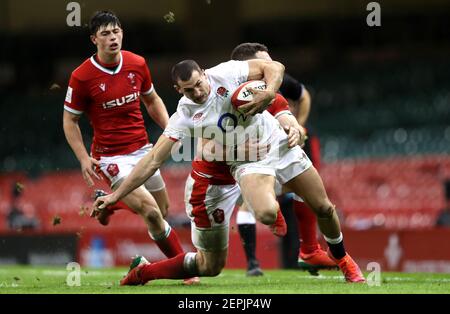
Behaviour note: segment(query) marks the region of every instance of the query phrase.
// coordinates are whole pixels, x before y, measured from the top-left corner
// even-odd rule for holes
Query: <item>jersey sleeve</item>
[[[207,70],[207,73],[211,73],[216,76],[224,78],[224,79],[233,81],[235,84],[240,85],[248,80],[249,70],[249,66],[247,61],[243,61],[229,60],[231,61],[224,62],[214,67]]]
[[[81,115],[85,111],[87,103],[87,98],[84,92],[83,84],[72,74],[69,83],[64,103],[64,109],[74,114]]]
[[[230,61],[232,63],[232,67],[235,73],[237,79],[240,84],[241,84],[247,81],[248,80],[249,70],[249,65],[247,61],[239,61],[234,60]]]
[[[283,78],[283,81],[281,85],[279,90],[284,97],[291,100],[296,101],[302,98],[304,91],[304,85],[299,82],[291,76],[289,74],[285,74]]]
[[[276,118],[282,114],[291,114],[287,100],[280,94],[277,93],[275,98],[268,108],[266,110]]]
[[[148,95],[152,93],[154,89],[154,88],[151,76],[150,71],[146,62],[144,61],[142,70],[143,74],[143,80],[141,88],[141,94],[144,95]]]
[[[186,137],[190,137],[191,135],[190,129],[188,124],[187,121],[188,121],[181,113],[177,111],[170,118],[168,124],[163,133],[165,136],[174,141],[178,141],[181,140]]]

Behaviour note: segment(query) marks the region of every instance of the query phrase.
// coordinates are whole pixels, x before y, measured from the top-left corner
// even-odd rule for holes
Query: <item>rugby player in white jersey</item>
[[[289,148],[287,136],[276,119],[266,111],[281,83],[285,67],[278,62],[264,60],[228,61],[203,72],[194,60],[185,60],[175,65],[172,70],[172,78],[178,91],[184,95],[179,101],[177,112],[169,119],[169,124],[151,152],[143,158],[119,188],[112,194],[98,198],[94,204],[94,208],[101,209],[116,202],[143,182],[156,171],[169,156],[175,143],[185,137],[200,137],[217,141],[234,151],[234,147],[242,143],[232,140],[245,141],[245,135],[257,136],[260,144],[270,144],[270,150],[264,159],[256,161],[237,160],[233,158],[227,160],[234,178],[239,184],[244,201],[255,213],[256,219],[269,226],[275,222],[279,209],[274,190],[275,179],[304,199],[317,214],[320,228],[328,243],[331,256],[343,256],[337,261],[348,282],[363,282],[364,278],[358,266],[345,251],[338,218],[334,206],[327,196],[320,177],[308,158],[299,146]],[[216,276],[224,266],[224,261],[217,257],[217,252],[200,251],[196,253],[185,253],[164,261],[151,264],[142,259],[135,259],[127,276],[120,283],[124,285],[145,284],[148,280],[186,278],[194,275],[207,276]],[[254,92],[253,101],[240,107],[238,112],[231,104],[231,94],[242,82],[263,78],[267,84],[266,90]],[[212,241],[215,237],[207,230],[193,229],[193,241],[199,243]]]

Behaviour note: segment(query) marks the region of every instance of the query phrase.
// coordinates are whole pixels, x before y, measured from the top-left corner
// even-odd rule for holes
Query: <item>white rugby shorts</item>
[[[211,185],[207,179],[195,179],[190,175],[187,179],[185,187],[185,200],[186,212],[191,221],[192,242],[196,248],[205,251],[222,251],[228,247],[229,237],[229,224],[232,213],[240,197],[240,189],[237,183],[229,185]]]
[[[287,137],[283,130],[277,130],[274,133],[271,143],[271,147],[269,152],[264,159],[254,162],[238,162],[231,165],[231,172],[236,181],[239,182],[242,177],[249,174],[264,174],[276,177],[280,184],[283,185],[292,179],[305,171],[312,166],[312,163],[304,151],[298,146],[292,148],[288,148]]]
[[[102,173],[110,183],[112,189],[116,183],[128,176],[139,161],[142,158],[152,149],[153,145],[152,144],[148,144],[129,154],[112,156],[102,156],[99,161],[100,163],[100,169]],[[149,192],[154,192],[159,191],[165,188],[165,184],[159,170],[157,170],[154,175],[147,180],[144,185]]]

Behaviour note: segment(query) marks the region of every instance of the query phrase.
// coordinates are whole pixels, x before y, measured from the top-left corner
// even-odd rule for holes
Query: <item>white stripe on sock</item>
[[[238,225],[243,224],[255,224],[256,222],[256,220],[253,214],[254,213],[252,213],[248,211],[238,211],[236,218],[236,222]]]
[[[148,229],[148,233],[151,239],[155,241],[157,241],[168,238],[169,234],[170,236],[171,229],[170,225],[164,220],[165,229],[164,233],[157,235],[153,235]]]
[[[329,238],[324,235],[325,240],[330,244],[337,244],[343,241],[343,236],[342,232],[341,232],[338,238]]]

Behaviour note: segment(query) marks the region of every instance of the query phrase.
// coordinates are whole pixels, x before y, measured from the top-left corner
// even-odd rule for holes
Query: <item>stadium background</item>
[[[444,0],[414,1],[399,0],[381,1],[381,27],[369,27],[366,23],[368,1],[291,0],[264,2],[253,0],[238,1],[192,0],[153,1],[131,0],[127,1],[79,1],[83,26],[96,9],[111,9],[119,15],[125,31],[123,48],[146,56],[157,89],[171,114],[175,110],[178,96],[172,88],[169,75],[170,67],[180,59],[193,58],[207,68],[228,59],[232,48],[243,41],[259,41],[269,46],[273,57],[286,65],[287,71],[306,85],[312,96],[311,121],[320,137],[323,161],[321,172],[331,198],[340,209],[346,244],[363,269],[369,261],[380,262],[383,270],[450,272],[450,228],[436,227],[438,216],[448,207],[449,187],[445,188],[445,182],[450,179],[450,20],[450,3]],[[68,27],[66,23],[68,1],[44,0],[37,1],[5,0],[0,3],[0,130],[0,264],[63,264],[75,260],[90,266],[124,265],[134,253],[143,253],[151,259],[163,258],[155,246],[151,244],[140,219],[128,213],[117,213],[107,228],[90,219],[82,207],[90,204],[91,191],[82,180],[77,161],[65,140],[62,128],[62,106],[70,72],[95,50],[85,27]],[[180,233],[186,248],[190,247],[190,234],[183,206],[184,182],[190,168],[189,163],[167,163],[163,171],[172,201],[169,220]],[[264,226],[258,226],[258,255],[264,269],[284,266],[280,241],[273,237]],[[232,229],[228,268],[245,267],[245,260],[236,229]],[[14,203],[37,225],[33,230],[8,226],[8,216]],[[146,118],[150,137],[154,142],[162,131]],[[86,145],[90,144],[90,127],[84,118],[82,129]],[[23,189],[15,200],[13,190]],[[166,16],[173,12],[172,20]]]

